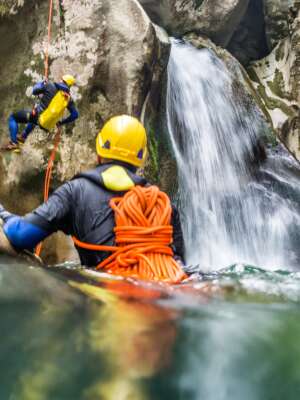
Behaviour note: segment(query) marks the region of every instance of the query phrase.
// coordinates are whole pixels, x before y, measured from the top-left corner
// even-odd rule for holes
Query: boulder
[[[235,30],[246,12],[249,0],[212,0],[208,1],[198,0],[163,0],[159,1],[155,0],[139,0],[153,21],[162,26],[172,35],[181,36],[189,32],[197,32],[207,36],[218,44],[224,46],[228,44]]]
[[[148,93],[152,92],[151,98],[159,98],[159,86],[160,75],[167,64],[169,44],[167,40],[162,44],[155,28],[137,0],[61,0],[59,10],[54,0],[54,11],[52,37],[49,53],[50,66],[49,73],[50,80],[59,80],[63,73],[73,73],[77,79],[77,84],[71,92],[79,110],[80,118],[73,126],[64,127],[57,155],[52,184],[52,189],[82,170],[94,166],[96,161],[95,150],[95,137],[105,121],[112,115],[124,113],[140,116]],[[25,108],[30,109],[35,101],[30,97],[33,84],[37,81],[43,79],[44,67],[44,55],[47,36],[48,0],[28,1],[11,1],[10,7],[3,11],[0,22],[0,35],[6,39],[0,42],[0,55],[2,62],[0,68],[0,91],[6,94],[0,97],[0,116],[2,127],[0,137],[1,145],[8,140],[7,119],[11,112]],[[53,141],[53,134],[36,129],[29,137],[20,154],[2,152],[0,156],[1,200],[10,211],[20,213],[28,212],[42,201],[44,173]],[[52,257],[57,246],[53,245]],[[66,253],[62,259],[70,257]]]

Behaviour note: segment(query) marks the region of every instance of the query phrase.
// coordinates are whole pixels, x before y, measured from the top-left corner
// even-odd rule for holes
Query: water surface
[[[0,398],[21,400],[107,399],[238,399],[265,400],[298,399],[300,391],[300,320],[299,316],[300,276],[296,273],[266,271],[248,266],[238,265],[207,275],[197,275],[194,281],[182,287],[164,287],[160,285],[147,285],[138,286],[134,283],[87,274],[80,268],[57,268],[52,272],[21,265],[9,264],[3,259],[0,268],[1,341],[0,346]]]

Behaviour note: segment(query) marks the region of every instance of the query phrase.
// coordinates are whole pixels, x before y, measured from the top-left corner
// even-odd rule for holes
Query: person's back
[[[133,172],[131,166],[117,161],[102,164],[94,169],[78,175],[55,191],[51,197],[51,201],[43,204],[32,213],[28,214],[25,218],[28,222],[40,227],[48,232],[54,232],[60,230],[69,235],[75,236],[81,241],[96,244],[101,244],[111,246],[115,245],[113,229],[115,225],[114,218],[114,213],[109,204],[111,198],[122,195],[136,184],[144,186],[147,182],[144,178],[140,177]],[[107,255],[107,253],[84,250],[79,248],[78,250],[82,264],[91,267],[98,265]],[[117,173],[110,173],[117,168]]]
[[[39,242],[54,232],[60,230],[67,234],[75,237],[77,241],[84,244],[77,247],[82,264],[93,268],[107,258],[110,253],[96,250],[94,245],[103,246],[112,246],[116,244],[115,237],[116,217],[111,206],[111,198],[122,198],[126,193],[130,193],[135,186],[140,187],[150,186],[146,180],[135,173],[137,168],[143,164],[146,153],[146,133],[139,121],[134,118],[126,116],[113,118],[106,124],[97,137],[97,151],[100,165],[92,170],[79,174],[56,190],[50,197],[48,201],[23,218],[1,214],[5,221],[4,231],[11,244],[17,249],[32,249]],[[158,238],[160,229],[168,231],[167,239],[154,252],[170,255],[174,254],[183,259],[183,241],[179,216],[175,208],[172,209],[169,203],[170,218],[167,218],[166,227],[159,226],[148,229],[145,252],[147,252],[147,240],[151,242],[151,248],[156,246],[157,239],[154,232],[158,231]],[[136,241],[136,248],[141,247],[140,240],[137,236]],[[180,273],[179,277],[185,275]]]

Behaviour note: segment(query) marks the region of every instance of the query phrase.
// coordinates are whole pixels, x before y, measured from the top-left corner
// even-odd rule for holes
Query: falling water
[[[245,263],[274,269],[281,267],[294,267],[298,261],[297,249],[291,245],[291,236],[300,225],[299,211],[295,202],[290,198],[284,198],[271,188],[253,178],[250,165],[255,159],[254,151],[261,126],[260,116],[250,110],[234,94],[232,77],[224,64],[212,51],[205,49],[199,50],[188,44],[173,42],[168,70],[167,115],[171,140],[178,166],[179,176],[179,196],[182,210],[187,262],[191,264],[200,264],[201,269],[208,270],[220,268],[236,263]],[[288,184],[287,177],[277,176],[279,180],[284,180]]]

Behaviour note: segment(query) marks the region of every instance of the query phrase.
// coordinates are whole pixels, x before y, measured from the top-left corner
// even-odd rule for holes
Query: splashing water
[[[291,247],[289,239],[296,226],[299,230],[300,224],[299,210],[291,198],[284,198],[252,177],[249,165],[256,159],[254,153],[261,125],[260,116],[240,101],[233,89],[234,81],[225,65],[212,51],[205,49],[199,50],[188,44],[173,42],[168,70],[167,113],[168,124],[171,140],[178,166],[179,180],[179,196],[182,210],[187,262],[191,264],[200,264],[201,269],[208,270],[224,267],[236,263],[242,263],[263,266],[272,269],[283,267],[291,268],[297,265],[297,249]],[[287,182],[287,177],[283,176],[279,178]]]

